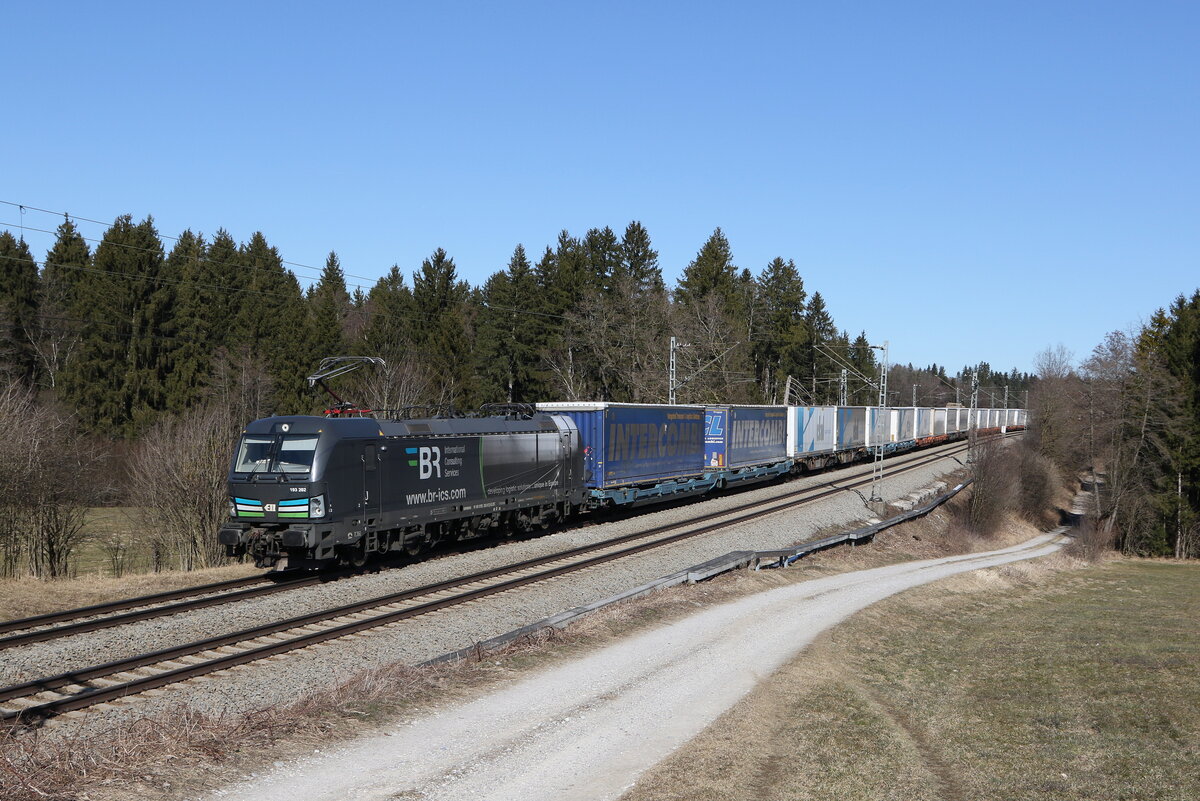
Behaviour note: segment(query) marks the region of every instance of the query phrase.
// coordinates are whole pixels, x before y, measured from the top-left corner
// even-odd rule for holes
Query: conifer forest
[[[85,509],[114,504],[138,510],[139,524],[154,532],[152,567],[192,568],[221,561],[212,537],[224,509],[223,486],[230,445],[246,421],[274,414],[320,414],[329,402],[304,381],[325,355],[380,356],[387,367],[357,372],[337,389],[368,408],[441,407],[468,410],[493,401],[596,400],[662,403],[668,398],[669,342],[677,341],[678,403],[876,404],[879,343],[887,333],[840,330],[818,287],[805,280],[794,261],[780,256],[755,270],[737,265],[732,245],[718,227],[669,287],[648,229],[635,220],[622,229],[593,228],[580,236],[564,231],[538,252],[516,245],[508,261],[477,287],[460,278],[452,254],[438,247],[418,265],[393,265],[376,281],[347,274],[334,251],[319,269],[288,262],[261,232],[240,243],[225,230],[162,235],[151,218],[123,216],[87,235],[82,222],[63,218],[48,253],[32,253],[20,232],[0,231],[0,421],[11,434],[0,443],[0,506],[2,574],[68,575],[87,532]],[[891,405],[969,404],[975,376],[980,406],[1028,406],[1047,422],[1040,433],[1044,450],[1068,471],[1085,462],[1104,468],[1123,494],[1118,516],[1147,511],[1154,522],[1123,546],[1146,553],[1193,552],[1187,536],[1200,504],[1200,296],[1178,300],[1138,333],[1113,335],[1078,369],[1067,354],[1044,353],[1036,374],[996,371],[984,360],[949,371],[944,365],[890,365]],[[1084,403],[1111,416],[1091,432],[1078,431]],[[117,566],[123,555],[114,543],[107,556]]]

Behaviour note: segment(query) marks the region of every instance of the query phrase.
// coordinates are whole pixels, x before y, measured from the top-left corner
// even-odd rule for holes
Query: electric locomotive
[[[573,513],[585,501],[583,459],[578,430],[568,417],[540,413],[525,405],[496,406],[479,416],[443,416],[420,419],[385,419],[361,416],[279,416],[254,421],[246,427],[235,450],[228,477],[229,519],[218,535],[230,556],[250,555],[259,567],[313,568],[333,563],[361,565],[373,554],[402,551],[414,556],[440,541],[480,536],[498,530],[510,535],[541,529]]]

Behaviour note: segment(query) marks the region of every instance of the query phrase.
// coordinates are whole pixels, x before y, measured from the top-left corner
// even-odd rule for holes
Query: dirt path
[[[897,592],[961,572],[1047,555],[1062,546],[1062,538],[1050,533],[1004,550],[902,564],[838,575],[778,588],[703,611],[683,620],[639,634],[581,658],[541,672],[474,701],[454,705],[376,737],[362,739],[327,753],[284,765],[269,774],[216,792],[211,798],[265,801],[383,801],[387,799],[477,799],[522,801],[617,798],[645,770],[690,739],[823,631],[868,605]]]

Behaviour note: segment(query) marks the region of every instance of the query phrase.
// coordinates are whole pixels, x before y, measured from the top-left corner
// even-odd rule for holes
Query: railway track
[[[362,573],[361,569],[341,568],[314,574],[284,572],[253,576],[201,585],[55,612],[27,618],[0,621],[0,651],[16,647],[98,630],[265,596],[288,590],[310,586]]]
[[[547,580],[750,521],[870,484],[870,468],[829,482],[674,523],[456,578],[103,664],[46,677],[0,689],[0,720],[11,725],[31,723],[292,651]],[[924,454],[888,470],[893,476],[967,450],[965,442]]]
[[[329,576],[313,575],[282,578],[270,576],[254,576],[148,595],[33,617],[8,621],[0,625],[0,632],[17,632],[0,637],[0,650],[154,618],[258,597],[332,580]]]

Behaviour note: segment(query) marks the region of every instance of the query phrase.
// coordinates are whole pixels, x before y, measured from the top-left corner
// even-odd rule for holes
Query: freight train
[[[1014,409],[834,407],[572,403],[498,404],[471,415],[448,413],[409,419],[409,412],[390,414],[334,409],[326,416],[277,416],[248,424],[235,449],[228,478],[229,518],[217,535],[231,556],[249,555],[258,566],[312,569],[336,563],[360,565],[373,555],[401,551],[414,556],[440,542],[498,533],[512,536],[536,532],[580,513],[661,502],[866,459],[877,447],[890,453],[966,437],[971,430],[983,435],[1025,428],[1026,411]]]

